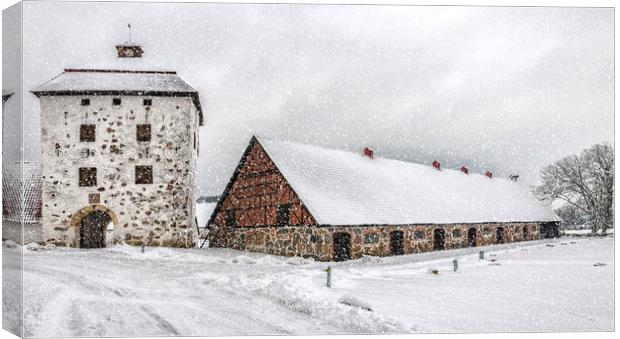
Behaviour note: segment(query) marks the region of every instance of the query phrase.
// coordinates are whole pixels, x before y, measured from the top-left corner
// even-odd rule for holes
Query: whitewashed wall
[[[48,242],[66,246],[79,246],[79,230],[70,224],[72,216],[78,211],[89,204],[88,193],[100,193],[100,203],[113,211],[118,219],[113,232],[114,241],[135,244],[174,246],[191,246],[195,236],[195,221],[194,201],[196,173],[196,151],[193,140],[195,132],[198,141],[198,120],[195,107],[189,97],[158,97],[120,96],[122,102],[120,106],[112,106],[112,98],[117,96],[41,96],[42,123],[43,195],[43,233]],[[97,187],[79,187],[79,167],[97,167]],[[135,183],[135,165],[153,165],[153,184],[140,185]],[[80,124],[96,124],[96,142],[79,142]],[[150,142],[138,142],[136,138],[136,124],[151,123],[152,131]],[[150,109],[143,105],[143,98],[152,98]],[[81,98],[90,98],[90,106],[81,106]],[[88,148],[93,155],[88,156],[84,153]],[[59,155],[56,151],[56,142],[60,145]],[[118,153],[112,152],[113,147],[118,149]]]

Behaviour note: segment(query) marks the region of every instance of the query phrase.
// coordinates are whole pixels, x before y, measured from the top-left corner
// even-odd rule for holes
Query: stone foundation
[[[482,224],[419,225],[371,226],[298,226],[276,227],[237,227],[229,229],[222,227],[211,236],[211,246],[218,247],[227,247],[239,250],[285,256],[294,256],[311,257],[321,261],[329,261],[333,259],[333,238],[335,233],[348,233],[350,237],[350,255],[351,259],[359,258],[366,255],[375,256],[392,256],[390,234],[395,231],[403,231],[403,254],[410,254],[434,251],[434,233],[437,228],[445,230],[444,249],[451,249],[468,247],[468,232],[470,228],[475,228],[476,232],[475,246],[489,245],[498,243],[497,228],[503,228],[504,239],[505,243],[540,239],[540,223],[487,223]],[[523,231],[527,227],[527,233],[525,237]]]

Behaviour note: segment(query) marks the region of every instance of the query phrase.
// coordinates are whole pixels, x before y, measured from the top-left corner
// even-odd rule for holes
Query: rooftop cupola
[[[116,45],[117,55],[120,58],[142,58],[143,50],[141,46],[131,40],[131,24],[127,24],[128,28],[129,38],[126,42]]]

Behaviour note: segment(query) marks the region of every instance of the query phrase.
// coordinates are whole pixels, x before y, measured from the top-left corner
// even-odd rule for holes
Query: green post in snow
[[[331,288],[331,274],[332,270],[331,266],[328,266],[327,269],[323,270],[327,273],[327,279],[326,286],[329,288]]]

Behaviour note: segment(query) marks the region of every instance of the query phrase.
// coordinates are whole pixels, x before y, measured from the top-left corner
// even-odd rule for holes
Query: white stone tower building
[[[113,66],[91,68],[69,69],[32,91],[40,100],[43,177],[42,218],[43,235],[47,242],[62,246],[96,248],[112,242],[136,245],[190,247],[195,242],[196,234],[194,203],[196,162],[199,146],[198,132],[203,120],[198,93],[173,71],[152,69],[143,65],[141,46],[130,41],[116,46],[117,58]]]

